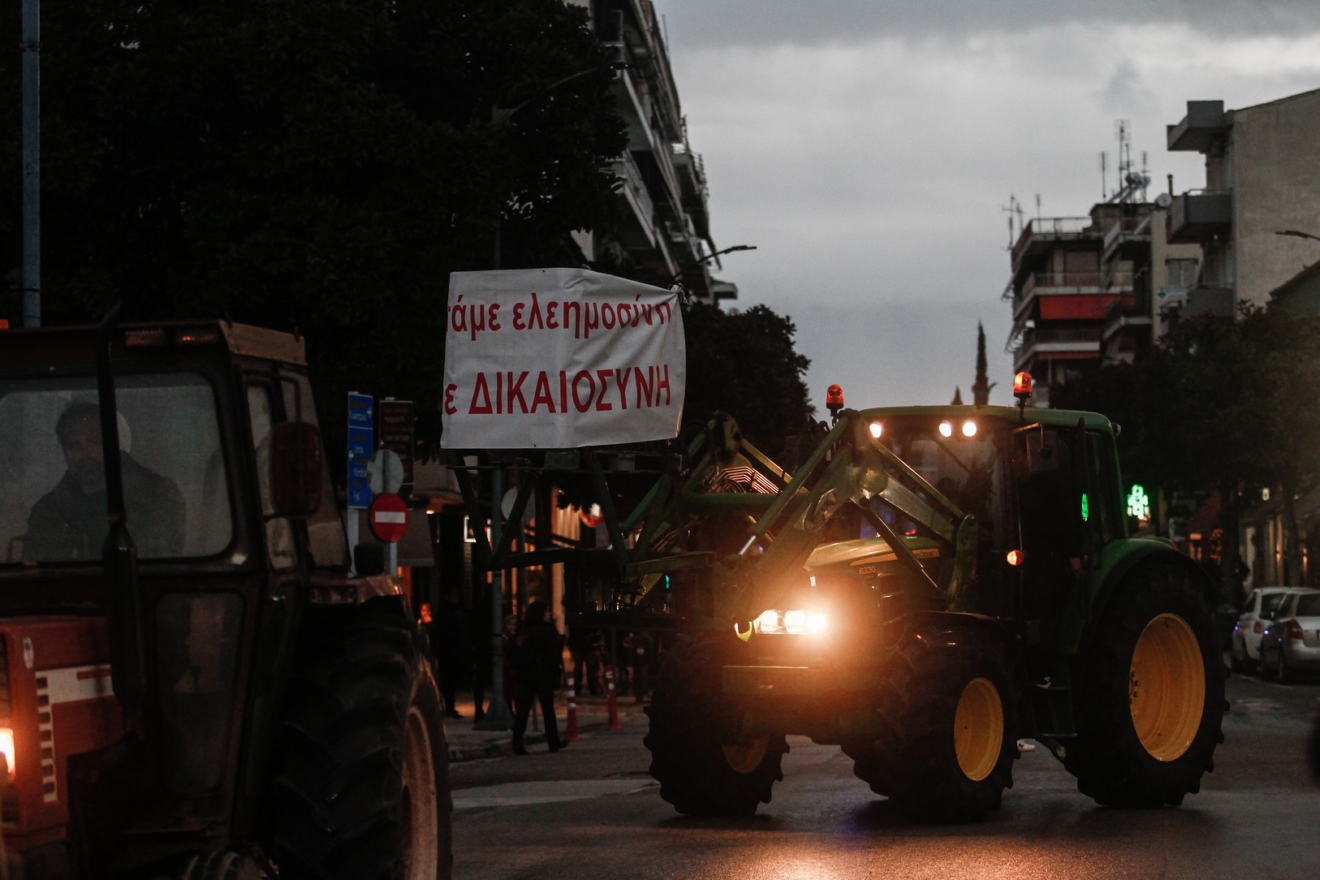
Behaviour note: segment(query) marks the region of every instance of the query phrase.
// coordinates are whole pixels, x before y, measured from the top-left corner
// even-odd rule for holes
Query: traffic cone
[[[567,721],[566,726],[567,730],[566,737],[568,742],[578,742],[579,738],[577,730],[577,715],[575,685],[574,676],[567,676]]]
[[[608,731],[619,731],[621,728],[619,722],[618,711],[614,679],[614,671],[611,665],[605,666],[605,674],[607,690],[607,700],[609,719]]]

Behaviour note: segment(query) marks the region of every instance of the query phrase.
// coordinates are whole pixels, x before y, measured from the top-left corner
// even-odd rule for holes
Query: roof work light
[[[1030,372],[1022,371],[1016,374],[1014,378],[1013,392],[1019,403],[1020,416],[1025,422],[1025,408],[1027,401],[1032,395],[1034,391],[1034,382]]]
[[[842,387],[837,384],[832,384],[828,386],[826,394],[826,405],[830,412],[833,420],[837,420],[838,413],[844,406],[844,393]]]

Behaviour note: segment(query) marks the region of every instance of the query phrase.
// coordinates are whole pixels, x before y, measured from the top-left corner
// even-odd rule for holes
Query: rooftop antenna
[[[1036,214],[1036,221],[1039,223],[1041,219],[1041,197],[1039,193],[1035,194]]]
[[[1142,180],[1141,191],[1141,200],[1143,203],[1147,201],[1147,191],[1150,181],[1148,165],[1148,152],[1143,150],[1141,154],[1141,176]]]
[[[1022,221],[1022,212],[1020,204],[1014,195],[1011,194],[1008,206],[1001,209],[1009,215],[1007,219],[1009,236],[1008,250],[1012,250],[1015,242],[1014,225],[1014,218],[1016,215],[1018,230],[1019,233],[1025,229]]]
[[[1102,201],[1108,201],[1107,184],[1107,153],[1102,150],[1099,154],[1099,165],[1102,181]]]
[[[1115,120],[1116,138],[1119,144],[1118,151],[1118,191],[1122,192],[1125,188],[1127,176],[1131,169],[1130,121],[1125,119]]]

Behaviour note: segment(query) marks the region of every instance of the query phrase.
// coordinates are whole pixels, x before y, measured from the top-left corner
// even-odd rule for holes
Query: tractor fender
[[[1001,644],[1010,657],[1015,655],[1017,640],[1009,627],[999,620],[985,615],[967,612],[935,611],[924,611],[917,614],[913,634],[930,648],[954,648],[960,646],[960,634],[970,629],[987,634]]]
[[[1161,542],[1147,541],[1134,542],[1131,549],[1113,566],[1096,592],[1090,611],[1093,620],[1102,613],[1117,587],[1137,566],[1154,562],[1164,563],[1181,569],[1199,585],[1208,609],[1213,609],[1217,601],[1219,588],[1191,558]]]

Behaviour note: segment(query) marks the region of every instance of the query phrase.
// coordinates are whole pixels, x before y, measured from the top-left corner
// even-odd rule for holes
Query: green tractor
[[[661,660],[646,739],[662,797],[683,814],[748,815],[770,800],[790,733],[841,746],[861,779],[916,821],[974,821],[999,806],[1023,738],[1037,740],[1063,762],[1083,793],[1110,806],[1176,805],[1198,788],[1221,738],[1225,671],[1210,613],[1216,590],[1189,559],[1163,540],[1129,535],[1112,424],[1094,413],[953,406],[836,411],[833,427],[787,471],[745,441],[732,419],[717,414],[624,519],[615,515],[600,456],[591,457],[611,539],[602,564],[578,566],[572,577],[580,617],[624,608],[640,621],[664,616],[678,631]]]

